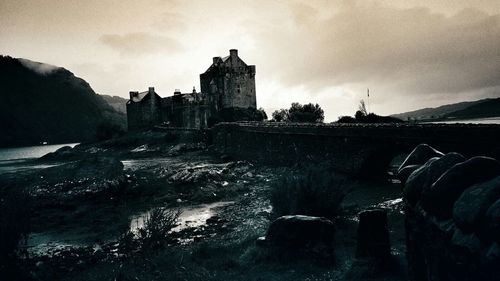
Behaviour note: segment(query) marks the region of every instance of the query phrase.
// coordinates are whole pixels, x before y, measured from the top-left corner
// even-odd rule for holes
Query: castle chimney
[[[213,57],[213,64],[217,64],[218,62],[221,58],[222,57]]]
[[[154,93],[154,87],[149,87],[148,92],[150,93]]]
[[[238,50],[236,49],[232,49],[231,48],[230,53],[231,60],[235,60],[238,56]]]
[[[129,92],[130,98],[131,101],[133,98],[138,96],[138,92],[136,91],[131,91]]]

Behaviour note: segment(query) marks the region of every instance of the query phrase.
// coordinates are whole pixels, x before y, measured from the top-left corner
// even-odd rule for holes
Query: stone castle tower
[[[214,57],[212,65],[204,73],[200,74],[201,92],[194,90],[188,93],[182,93],[177,89],[173,96],[161,98],[155,91],[153,87],[144,92],[131,91],[129,100],[127,104],[127,118],[129,130],[140,130],[159,125],[172,127],[193,128],[207,128],[210,118],[219,113],[222,109],[241,108],[247,109],[251,108],[256,109],[255,66],[246,64],[238,55],[238,50],[232,49],[229,56],[223,57]]]
[[[214,56],[212,64],[205,73],[200,74],[201,92],[206,93],[211,96],[216,100],[216,110],[220,110],[226,108],[256,108],[256,100],[255,77],[256,70],[255,65],[248,65],[239,57],[237,49],[230,49],[230,55],[223,58]]]

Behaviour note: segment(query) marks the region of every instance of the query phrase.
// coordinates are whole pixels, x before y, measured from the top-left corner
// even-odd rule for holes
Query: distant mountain
[[[479,118],[496,117],[500,116],[500,97],[495,99],[488,99],[478,103],[471,105],[466,108],[449,113],[444,116],[445,118],[464,119]]]
[[[115,110],[100,96],[95,93],[87,82],[63,68],[24,59],[13,58],[6,56],[0,56],[0,121],[0,147],[13,146],[35,145],[43,142],[56,143],[82,142],[96,140],[96,128],[104,123],[112,123],[125,127],[125,115]]]
[[[99,94],[107,103],[117,111],[121,113],[126,114],[126,102],[129,100],[118,96],[114,96],[106,95]]]
[[[498,112],[498,108],[495,109],[495,104],[498,104],[498,99],[483,99],[475,101],[463,102],[445,105],[433,108],[426,108],[408,112],[390,115],[403,120],[408,120],[408,118],[419,120],[425,120],[449,118],[462,118],[462,119],[500,116]],[[469,108],[477,108],[474,110],[469,112]]]

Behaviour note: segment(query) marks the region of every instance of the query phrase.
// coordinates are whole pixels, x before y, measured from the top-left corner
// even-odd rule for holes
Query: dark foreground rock
[[[406,184],[404,193],[406,241],[409,276],[409,280],[432,280],[436,281],[455,280],[484,280],[488,281],[497,280],[500,273],[500,252],[498,247],[500,219],[500,170],[500,166],[497,160],[485,157],[474,157],[464,162],[459,163],[446,170],[454,162],[462,160],[460,156],[447,156],[438,159],[430,160],[420,169],[414,172]],[[423,196],[417,196],[420,190]]]
[[[500,177],[496,177],[495,179],[479,184],[473,186],[466,189],[454,205],[453,214],[453,218],[456,224],[462,229],[469,231],[476,229],[484,218],[484,216],[487,210],[500,196]]]
[[[491,157],[474,157],[464,162],[455,165],[443,174],[439,178],[430,188],[423,190],[421,202],[424,209],[440,218],[449,218],[452,213],[453,205],[464,190],[474,184],[488,180],[500,174],[500,162],[492,158]]]
[[[398,171],[400,171],[405,167],[409,166],[410,165],[421,165],[425,163],[430,159],[434,157],[439,157],[443,156],[443,153],[437,150],[426,144],[420,144],[412,151],[399,167]]]
[[[316,258],[329,260],[333,260],[334,254],[334,246],[335,226],[331,221],[325,218],[299,215],[281,216],[272,222],[264,239],[259,239],[258,243],[262,246],[272,249],[273,254],[280,255],[289,255],[304,256],[312,258]]]
[[[359,213],[359,223],[357,235],[357,242],[356,257],[365,257],[376,258],[382,260],[388,260],[390,257],[390,246],[389,233],[387,221],[387,211],[382,209],[372,209],[370,210],[366,210]]]
[[[426,190],[445,172],[456,164],[467,160],[461,154],[452,152],[439,158],[435,157],[430,159],[423,165],[409,176],[406,182],[404,190],[406,200],[413,205],[419,200],[422,193]]]

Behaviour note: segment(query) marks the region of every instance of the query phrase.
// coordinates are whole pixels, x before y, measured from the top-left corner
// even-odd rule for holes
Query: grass
[[[339,213],[340,204],[348,192],[349,186],[347,183],[347,178],[336,173],[325,167],[313,166],[306,169],[304,173],[283,175],[272,187],[270,200],[273,208],[273,212],[276,217],[287,215],[305,215],[325,217],[331,219],[336,217]]]

